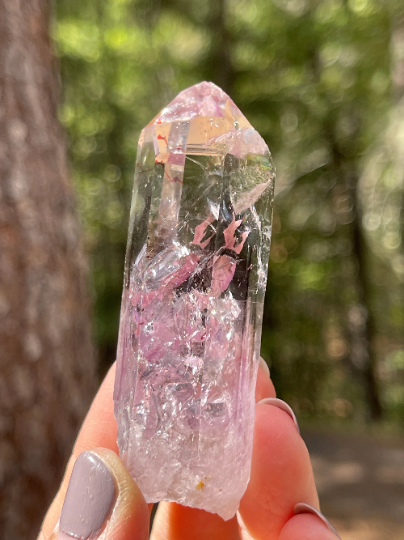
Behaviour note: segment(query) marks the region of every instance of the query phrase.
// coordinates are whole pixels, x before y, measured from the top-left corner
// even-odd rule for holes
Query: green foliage
[[[95,333],[104,365],[114,360],[130,194],[139,132],[178,91],[201,80],[211,80],[224,87],[265,138],[274,155],[278,171],[277,197],[262,350],[280,392],[302,415],[360,419],[368,408],[360,366],[355,365],[354,347],[364,338],[374,358],[374,372],[389,419],[397,420],[404,410],[404,326],[403,183],[403,107],[394,95],[392,71],[394,27],[390,22],[400,15],[400,2],[369,0],[201,0],[195,3],[184,0],[94,0],[90,2],[59,1],[52,31],[61,64],[63,96],[59,117],[67,130],[70,143],[70,157],[91,258],[95,309]],[[366,250],[357,251],[358,228]]]

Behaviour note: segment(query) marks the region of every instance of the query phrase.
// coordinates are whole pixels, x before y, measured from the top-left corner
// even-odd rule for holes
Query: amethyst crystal
[[[227,95],[213,83],[203,82],[181,92],[142,132],[139,142],[127,247],[114,398],[119,431],[118,442],[122,459],[138,484],[148,502],[167,500],[217,513],[226,520],[233,516],[249,480],[254,416],[254,394],[259,355],[263,306],[271,232],[274,170],[267,145]]]

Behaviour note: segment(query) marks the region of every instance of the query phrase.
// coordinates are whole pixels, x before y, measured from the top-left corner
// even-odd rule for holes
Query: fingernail
[[[289,414],[289,415],[292,419],[300,435],[300,429],[298,424],[297,419],[291,407],[285,402],[284,401],[277,398],[265,398],[257,403],[257,405],[262,404],[268,404],[276,407],[284,411]]]
[[[265,361],[262,357],[260,357],[259,364],[267,374],[269,378],[270,375],[270,372],[268,364]]]
[[[319,517],[322,521],[329,529],[332,532],[341,540],[341,538],[335,529],[331,524],[319,510],[312,506],[308,504],[304,503],[298,503],[293,510],[295,515],[307,513],[310,513]]]
[[[77,459],[74,466],[61,514],[59,526],[59,537],[64,540],[72,538],[82,540],[93,538],[102,528],[112,510],[117,494],[114,478],[107,467],[94,452],[84,451]]]

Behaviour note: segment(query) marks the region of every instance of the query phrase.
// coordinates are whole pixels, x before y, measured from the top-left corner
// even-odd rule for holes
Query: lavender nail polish
[[[285,402],[284,401],[277,398],[265,398],[263,399],[257,403],[257,405],[262,404],[266,404],[274,406],[282,410],[288,414],[292,419],[299,433],[300,433],[300,430],[297,419],[291,407]]]
[[[341,538],[336,530],[332,525],[318,509],[306,503],[298,503],[293,510],[295,515],[306,513],[310,513],[319,517],[328,528],[332,532],[341,540]]]
[[[114,479],[108,468],[97,455],[85,450],[77,459],[74,466],[61,514],[59,527],[61,539],[72,538],[79,540],[87,540],[94,537],[101,529],[112,509],[117,495]]]

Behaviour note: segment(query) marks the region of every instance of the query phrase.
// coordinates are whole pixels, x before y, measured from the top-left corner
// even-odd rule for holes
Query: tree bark
[[[366,242],[362,226],[362,213],[360,205],[358,192],[359,178],[354,161],[344,156],[339,149],[335,135],[335,129],[333,123],[328,121],[325,126],[325,136],[329,144],[333,171],[337,181],[337,186],[342,188],[348,197],[352,207],[350,223],[345,225],[352,246],[351,255],[353,266],[353,273],[351,277],[356,293],[356,303],[348,306],[347,319],[347,331],[350,347],[349,355],[347,359],[349,366],[362,385],[366,408],[366,415],[369,420],[380,420],[383,416],[383,411],[377,374],[377,364],[373,344],[375,333],[375,322],[371,307],[371,286],[368,271]],[[356,142],[353,137],[352,146]]]
[[[74,198],[66,164],[64,135],[57,121],[58,77],[49,36],[50,1],[46,0],[0,0],[0,540],[35,539],[42,517],[56,489],[75,435],[94,391],[95,369],[87,288],[87,270]]]
[[[372,420],[380,420],[384,413],[380,397],[380,391],[377,373],[377,366],[376,357],[373,346],[374,337],[376,333],[374,317],[370,305],[371,287],[367,269],[368,265],[366,258],[367,248],[362,225],[362,213],[359,202],[358,187],[359,178],[357,174],[353,173],[348,181],[348,189],[352,202],[352,222],[349,226],[352,245],[352,256],[356,272],[355,272],[357,300],[357,304],[350,307],[348,314],[348,329],[350,337],[350,355],[352,366],[363,380],[364,392],[366,400],[368,417]]]

